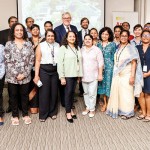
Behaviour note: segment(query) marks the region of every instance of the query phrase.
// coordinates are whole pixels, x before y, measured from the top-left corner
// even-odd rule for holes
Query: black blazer
[[[56,42],[60,44],[62,41],[62,40],[66,33],[66,31],[63,24],[61,24],[61,25],[56,27],[54,30],[56,33]],[[77,35],[78,31],[76,27],[77,26],[70,25],[71,31],[74,31]]]
[[[82,31],[81,29],[78,33],[78,37],[79,47],[81,48],[83,44],[82,35]],[[89,29],[88,32],[89,34]]]
[[[5,46],[5,45],[8,40],[10,33],[10,29],[11,28],[0,31],[0,44],[1,44]]]

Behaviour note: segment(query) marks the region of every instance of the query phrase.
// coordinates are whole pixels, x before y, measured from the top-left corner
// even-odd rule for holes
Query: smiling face
[[[97,41],[98,37],[98,32],[94,29],[90,31],[90,35],[94,38],[92,39],[96,39]]]
[[[69,26],[71,21],[71,16],[67,13],[62,16],[62,21],[65,26]]]
[[[104,31],[101,35],[101,38],[103,42],[107,42],[109,38],[109,34],[108,31]]]
[[[146,44],[150,43],[150,33],[145,31],[144,33],[143,31],[142,38],[142,43]]]
[[[17,39],[22,39],[23,37],[23,33],[24,35],[23,31],[24,33],[23,28],[21,25],[16,25],[15,29],[14,30],[14,38]]]
[[[45,31],[47,31],[49,29],[53,29],[53,27],[50,23],[46,23],[44,26]]]
[[[142,28],[141,27],[137,27],[134,31],[135,38],[136,37],[140,37],[142,32]]]
[[[91,37],[87,35],[86,37],[85,35],[84,42],[85,46],[90,47],[93,45],[93,41]]]
[[[48,31],[46,37],[46,41],[49,43],[54,43],[55,41],[55,36],[53,32]]]
[[[120,28],[116,28],[114,32],[114,36],[115,38],[119,38],[120,36],[121,29]]]
[[[31,31],[32,35],[35,36],[39,36],[40,32],[40,30],[36,27],[34,27]]]
[[[82,21],[81,26],[83,29],[88,29],[88,27],[89,23],[87,19],[86,19]]]
[[[70,44],[74,44],[76,40],[76,37],[74,33],[73,32],[69,32],[68,35],[67,40],[69,45]]]
[[[122,34],[120,36],[120,40],[121,44],[127,44],[129,39],[129,37],[127,33],[128,32],[122,32]]]

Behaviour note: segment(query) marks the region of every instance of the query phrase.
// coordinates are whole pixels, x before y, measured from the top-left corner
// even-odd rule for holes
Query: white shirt
[[[71,30],[70,26],[71,25],[67,26],[64,25],[64,27],[67,33],[68,31],[67,27],[68,28],[69,27],[70,32]]]
[[[82,40],[84,40],[84,36],[89,33],[89,30],[87,29],[83,29],[81,30],[82,32]]]
[[[54,62],[57,63],[58,54],[59,48],[59,44],[55,42],[51,44],[50,44],[45,41],[41,43],[40,44],[41,52],[42,56],[41,59],[41,63],[39,64],[53,64]]]

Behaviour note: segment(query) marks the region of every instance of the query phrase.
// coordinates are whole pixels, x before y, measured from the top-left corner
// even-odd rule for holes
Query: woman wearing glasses
[[[45,120],[49,117],[53,118],[51,119],[56,119],[57,112],[58,84],[57,62],[57,57],[59,46],[59,44],[55,42],[56,36],[54,31],[50,29],[46,31],[45,35],[46,41],[39,44],[36,50],[36,55],[35,70],[35,74],[34,81],[37,86],[40,86],[39,89],[39,118],[41,122],[45,122]]]
[[[138,49],[141,61],[142,68],[144,80],[144,86],[141,94],[140,95],[139,102],[142,110],[142,114],[137,117],[137,119],[141,120],[144,119],[143,121],[149,122],[150,120],[150,31],[146,30],[144,30],[141,35],[142,41],[142,45],[138,45],[137,48]]]
[[[119,47],[116,52],[114,58],[114,65],[113,76],[112,80],[111,91],[107,109],[106,114],[110,115],[111,117],[116,118],[120,115],[122,119],[128,119],[134,116],[134,108],[135,100],[134,96],[138,98],[142,90],[143,80],[143,76],[141,68],[140,60],[139,55],[136,48],[133,46],[129,44],[129,35],[130,37],[129,31],[125,30],[122,30],[120,34],[120,43]]]

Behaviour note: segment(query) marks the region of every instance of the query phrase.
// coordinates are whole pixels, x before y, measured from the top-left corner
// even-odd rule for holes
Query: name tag
[[[143,67],[143,72],[147,72],[147,66],[145,64]]]

